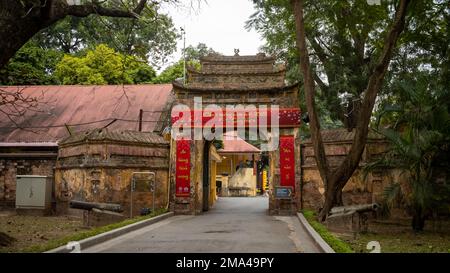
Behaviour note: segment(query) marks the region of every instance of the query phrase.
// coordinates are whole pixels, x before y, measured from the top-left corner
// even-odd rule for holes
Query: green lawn
[[[313,212],[308,210],[303,210],[303,214],[309,223],[318,233],[330,246],[335,252],[340,253],[352,253],[353,251],[351,247],[346,243],[337,237],[327,230],[327,228],[316,220],[316,216]]]
[[[305,217],[311,225],[330,246],[338,253],[349,253],[354,252],[358,253],[371,251],[366,248],[369,241],[379,241],[381,248],[381,252],[388,253],[450,253],[450,221],[441,221],[438,229],[431,221],[427,221],[424,232],[418,233],[412,232],[409,219],[384,221],[380,220],[373,220],[369,222],[369,232],[356,234],[341,234],[328,231],[326,227],[317,221],[313,211],[303,211]]]
[[[369,232],[362,234],[358,234],[355,236],[350,236],[342,234],[338,235],[357,252],[370,252],[366,248],[367,243],[371,241],[379,241],[381,248],[381,252],[388,253],[450,253],[450,231],[448,228],[450,224],[449,222],[443,222],[444,226],[438,231],[434,231],[430,222],[427,226],[426,225],[424,232],[418,233],[413,232],[409,224],[409,220],[399,220],[395,222],[381,221],[374,221],[369,223]]]
[[[0,247],[0,252],[44,252],[66,244],[71,241],[78,241],[90,237],[115,229],[157,216],[166,212],[168,210],[162,209],[145,216],[141,216],[126,220],[116,223],[100,227],[88,228],[83,228],[80,221],[70,220],[64,217],[42,217],[14,216],[8,218],[13,220],[0,219],[6,221],[6,225],[2,226],[7,234],[17,239],[13,245],[6,247]],[[39,238],[34,238],[36,233]]]

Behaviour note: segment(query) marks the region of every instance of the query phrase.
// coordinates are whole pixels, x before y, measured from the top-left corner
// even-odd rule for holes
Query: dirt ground
[[[381,248],[381,252],[422,253],[450,253],[450,220],[446,220],[438,222],[427,221],[423,232],[417,233],[412,230],[409,218],[401,220],[374,220],[370,221],[367,233],[357,234],[335,234],[349,244],[353,248],[355,252],[371,252],[365,248],[368,242],[373,241],[379,241]]]
[[[82,219],[77,217],[69,216],[30,216],[18,215],[13,211],[0,211],[0,234],[2,232],[8,236],[13,238],[13,242],[8,246],[4,246],[0,245],[0,252],[20,252],[24,249],[33,245],[45,243],[46,241],[66,236],[85,229],[82,224]]]

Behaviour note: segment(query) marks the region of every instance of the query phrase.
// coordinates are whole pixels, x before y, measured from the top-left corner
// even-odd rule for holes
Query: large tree
[[[131,84],[147,83],[151,82],[156,75],[156,73],[146,62],[142,62],[134,56],[126,55],[117,52],[103,44],[99,44],[95,49],[86,51],[83,55],[78,57],[66,54],[56,66],[54,76],[58,79],[61,84]]]
[[[149,61],[153,66],[163,64],[168,56],[172,54],[176,49],[177,32],[170,17],[159,12],[158,7],[154,7],[143,10],[138,20],[131,20],[128,18],[122,18],[95,16],[91,16],[84,18],[70,16],[41,31],[31,39],[46,49],[54,49],[59,50],[65,53],[77,53],[87,48],[93,48],[99,44],[105,44],[116,51],[126,54],[138,57],[142,60]],[[125,3],[129,3],[133,0],[124,0]],[[107,6],[113,7],[111,3]]]
[[[367,1],[341,0],[329,1],[305,1],[304,7],[306,36],[310,56],[312,73],[316,86],[316,101],[322,127],[344,126],[350,130],[355,128],[365,86],[381,52],[383,41],[396,8],[396,1],[381,1],[381,5],[368,5]],[[444,53],[448,50],[448,19],[449,14],[448,1],[438,0],[416,0],[411,3],[406,29],[393,53],[393,65],[389,67],[382,89],[383,94],[389,93],[391,83],[395,82],[398,75],[406,70],[403,64],[405,59],[409,59],[413,56],[421,57],[420,64],[434,66],[438,62],[449,62]],[[256,29],[266,40],[263,50],[287,64],[287,80],[292,81],[302,81],[299,71],[299,53],[296,47],[295,20],[290,3],[286,0],[254,0],[256,12],[248,20],[247,27]]]
[[[207,46],[205,43],[200,43],[196,46],[190,45],[184,49],[184,56],[185,60],[181,59],[177,62],[169,66],[162,71],[160,75],[153,80],[154,83],[170,83],[178,78],[182,78],[185,71],[185,66],[198,70],[200,67],[200,59],[205,56],[209,54],[220,54]]]
[[[0,85],[42,85],[57,84],[58,82],[54,75],[54,72],[57,64],[61,59],[63,54],[55,50],[42,48],[34,42],[28,42],[21,48],[3,69],[0,69]]]
[[[134,6],[125,5],[123,1],[110,1],[116,4],[112,7],[106,7],[103,5],[106,1],[89,0],[83,1],[49,0],[4,0],[0,2],[0,24],[1,28],[0,35],[0,68],[3,68],[19,49],[38,32],[52,25],[56,22],[63,19],[67,16],[86,17],[93,14],[103,16],[129,18],[138,18],[140,13],[149,5],[147,0],[133,0]],[[69,5],[68,2],[82,3],[78,5]],[[151,1],[152,4],[158,3]]]
[[[304,4],[303,0],[293,0],[292,4],[295,17],[296,35],[296,40],[299,51],[300,59],[300,69],[302,73],[307,110],[309,114],[310,120],[311,137],[315,154],[316,161],[320,174],[325,186],[325,200],[322,211],[320,212],[319,219],[324,220],[333,206],[337,203],[341,203],[341,194],[342,190],[357,167],[359,163],[366,143],[370,120],[378,93],[381,88],[394,50],[398,39],[404,28],[407,10],[410,0],[401,0],[396,8],[393,21],[388,28],[384,42],[379,50],[375,64],[371,70],[363,72],[368,76],[366,81],[359,84],[365,86],[361,94],[361,101],[355,114],[354,123],[355,133],[352,145],[348,154],[336,169],[331,169],[325,155],[325,151],[320,132],[320,125],[316,111],[315,98],[315,90],[316,92],[314,73],[310,64],[307,40],[313,48],[313,44],[308,37],[308,31],[305,27],[304,10]],[[348,28],[347,19],[343,13],[341,17],[336,17],[338,24],[342,24],[345,31],[354,32],[354,37],[358,38],[363,33],[365,33],[364,26],[354,29]],[[362,48],[360,52],[364,55],[366,48]],[[358,45],[358,40],[354,40],[353,43]],[[364,35],[368,37],[369,33]]]

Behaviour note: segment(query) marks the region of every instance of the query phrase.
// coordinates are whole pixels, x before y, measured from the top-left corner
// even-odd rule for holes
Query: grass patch
[[[305,210],[304,209],[303,214],[309,223],[315,230],[330,246],[335,252],[340,253],[352,253],[354,252],[350,246],[346,243],[335,236],[329,232],[327,228],[316,220],[316,217],[313,211]]]
[[[369,224],[369,232],[357,234],[357,236],[347,238],[343,235],[342,237],[347,243],[351,245],[355,252],[362,252],[360,253],[371,252],[365,248],[369,241],[379,241],[381,248],[381,252],[386,253],[450,253],[450,222],[446,220],[444,229],[439,231],[433,230],[430,221],[426,222],[425,231],[417,233],[413,231],[408,220],[403,223],[398,220],[396,225],[379,221],[373,222]]]
[[[159,209],[161,210],[156,210],[149,215],[141,216],[104,226],[92,228],[91,230],[78,232],[61,238],[50,240],[43,244],[39,244],[35,245],[19,250],[19,252],[44,252],[61,246],[66,244],[71,241],[79,241],[86,238],[90,237],[122,227],[141,221],[147,219],[160,215],[168,211],[165,209]]]

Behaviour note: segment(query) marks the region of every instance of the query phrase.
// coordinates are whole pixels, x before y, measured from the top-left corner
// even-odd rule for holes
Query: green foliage
[[[393,85],[395,93],[395,104],[384,103],[378,118],[378,124],[385,123],[384,116],[388,116],[390,128],[380,128],[380,132],[391,142],[390,150],[381,158],[369,164],[365,169],[393,167],[403,170],[408,178],[408,189],[403,189],[396,180],[385,191],[385,205],[389,208],[400,195],[415,217],[424,218],[433,211],[438,212],[439,210],[450,211],[450,186],[449,181],[438,182],[436,178],[438,171],[450,169],[449,151],[450,135],[449,92],[448,87],[436,79],[433,71],[417,71],[413,74],[405,76],[402,80]]]
[[[212,141],[212,145],[214,145],[214,146],[217,150],[225,148],[224,147],[224,145],[223,140],[219,140],[215,139]]]
[[[61,238],[49,241],[44,244],[35,245],[27,248],[20,252],[44,252],[59,247],[68,243],[72,241],[79,241],[93,236],[113,230],[119,228],[139,222],[162,214],[168,211],[165,209],[159,209],[149,215],[141,216],[108,225],[94,228],[88,231],[84,231],[80,232]]]
[[[135,56],[129,56],[118,53],[104,44],[98,45],[94,50],[87,50],[84,55],[78,57],[66,54],[61,61],[56,67],[55,76],[59,79],[62,84],[128,84],[149,82],[154,78],[156,74],[154,70],[144,62],[140,61]]]
[[[384,1],[382,6],[370,6],[364,1],[342,1],[306,1],[305,8],[305,21],[307,36],[310,46],[312,68],[317,76],[315,78],[318,85],[317,99],[322,102],[319,107],[323,115],[327,115],[333,120],[347,121],[344,115],[352,111],[342,104],[350,103],[362,93],[366,87],[370,68],[371,67],[383,38],[381,34],[385,30],[389,20],[388,4]],[[298,51],[296,47],[295,23],[290,1],[276,0],[263,1],[254,0],[257,11],[247,23],[247,28],[254,28],[266,38],[265,51],[278,57],[287,64],[287,76],[290,81],[301,81],[298,65]],[[348,94],[348,98],[342,99],[343,94]]]
[[[381,1],[381,5],[368,5],[366,1],[332,0],[334,1],[304,1],[305,25],[313,74],[317,85],[316,102],[323,129],[342,125],[351,129],[355,124],[355,117],[358,111],[360,100],[367,85],[368,79],[380,54],[388,26],[392,21],[397,1]],[[448,27],[449,11],[446,1],[438,0],[418,0],[412,1],[407,18],[407,25],[394,53],[393,60],[386,77],[385,83],[382,89],[384,95],[392,93],[392,87],[405,73],[411,73],[411,67],[428,66],[448,76],[449,59],[446,55],[450,44]],[[253,0],[257,12],[251,16],[245,27],[255,29],[264,37],[267,42],[263,49],[268,53],[276,56],[287,65],[287,77],[289,81],[302,81],[298,66],[298,51],[296,47],[294,17],[290,2],[285,0]],[[301,107],[305,109],[303,101]],[[303,100],[303,94],[299,97]]]
[[[0,84],[7,85],[40,85],[55,84],[58,82],[53,75],[56,65],[62,57],[62,54],[54,50],[41,48],[35,42],[28,42],[20,49],[4,68],[0,70]]]
[[[317,221],[316,218],[317,218],[313,211],[307,210],[305,210],[302,212],[305,217],[309,223],[314,229],[330,246],[335,252],[340,253],[352,253],[354,252],[350,246],[329,232],[326,227]]]
[[[118,52],[129,55],[135,56],[143,60],[149,60],[153,67],[165,62],[167,57],[175,51],[178,34],[174,26],[171,18],[157,10],[157,5],[144,9],[143,13],[135,20],[128,18],[118,18],[103,16],[90,16],[85,18],[81,18],[69,16],[59,21],[55,24],[37,34],[33,39],[45,48],[60,50],[66,53],[77,53],[86,48],[93,48],[100,44],[104,44]],[[135,1],[131,0],[121,1],[120,7],[117,7],[117,1],[105,1],[102,6],[124,9],[124,6],[129,7],[135,6]]]
[[[207,45],[203,43],[200,43],[195,47],[191,45],[187,47],[186,46],[185,52],[184,52],[186,60],[191,61],[196,60],[194,61],[199,61],[201,57],[208,56],[206,55],[213,54],[219,54],[211,48],[207,47]]]
[[[184,64],[184,63],[181,59],[180,61],[168,67],[157,76],[153,81],[153,83],[170,83],[179,78],[183,78]],[[199,63],[195,61],[189,61],[191,62],[187,62],[186,66],[200,67]]]
[[[189,69],[200,70],[200,58],[209,54],[220,54],[216,52],[211,48],[208,48],[204,43],[200,43],[196,46],[189,45],[191,46],[186,47],[185,51],[186,65],[186,69],[191,68]],[[170,83],[179,78],[183,78],[184,66],[184,62],[182,58],[181,60],[170,66],[169,66],[164,70],[161,73],[157,78],[152,81],[155,83]]]
[[[392,183],[385,188],[384,187],[382,197],[383,195],[383,203],[381,209],[383,210],[381,211],[383,216],[388,217],[390,214],[391,208],[395,206],[394,205],[400,201],[400,203],[403,196],[402,197],[401,185],[398,183]]]

